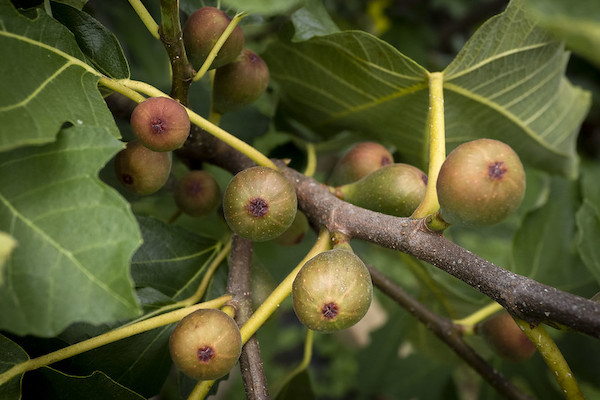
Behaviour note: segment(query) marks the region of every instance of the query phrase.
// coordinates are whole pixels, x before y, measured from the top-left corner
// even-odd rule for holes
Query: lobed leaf
[[[98,323],[136,316],[140,312],[129,273],[129,260],[141,241],[137,225],[125,200],[113,190],[97,179],[98,170],[124,145],[111,136],[109,128],[76,126],[61,131],[55,143],[43,146],[22,148],[8,153],[0,153],[0,227],[18,240],[19,244],[6,264],[4,272],[4,285],[0,287],[0,328],[19,334],[33,334],[43,336],[54,336],[75,321]]]

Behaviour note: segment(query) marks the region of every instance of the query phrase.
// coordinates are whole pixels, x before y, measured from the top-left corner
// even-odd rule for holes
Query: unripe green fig
[[[332,332],[348,328],[360,321],[368,310],[371,303],[373,288],[370,273],[362,261],[352,251],[347,249],[338,248],[320,253],[305,263],[294,280],[292,290],[293,308],[300,322],[310,329],[325,332]]]
[[[394,162],[392,154],[385,147],[378,143],[374,142],[361,142],[352,147],[338,162],[334,168],[330,180],[330,184],[334,186],[339,186],[354,182],[368,175],[378,169]]]
[[[223,199],[224,216],[231,230],[240,236],[253,241],[266,241],[276,238],[290,227],[295,217],[297,210],[297,199],[294,187],[280,172],[267,167],[258,166],[246,169],[235,175],[226,188]]]
[[[427,177],[420,169],[407,164],[397,163],[387,165],[378,169],[357,181],[337,188],[337,193],[339,197],[348,202],[361,207],[386,214],[401,217],[407,217],[411,215],[424,198],[427,185]]]
[[[269,70],[262,58],[252,51],[248,49],[243,49],[236,60],[216,70],[213,85],[213,107],[216,112],[222,114],[236,110],[255,101],[267,88],[269,81]]]
[[[183,28],[183,36],[184,44],[188,57],[194,68],[199,69],[203,64],[219,38],[225,30],[231,21],[228,15],[220,9],[212,7],[202,7],[191,14],[186,21]],[[219,51],[211,65],[210,69],[218,68],[231,62],[237,57],[243,48],[245,43],[245,39],[242,29],[238,26],[236,26]]]
[[[274,240],[279,244],[285,246],[290,246],[298,244],[302,241],[308,231],[309,225],[308,221],[304,213],[297,211],[294,220],[289,228],[282,234]]]
[[[498,354],[509,361],[518,362],[524,361],[532,357],[536,349],[534,345],[520,328],[511,316],[505,311],[486,320],[478,327],[478,331],[494,350]]]
[[[192,379],[201,380],[214,380],[226,375],[235,365],[241,355],[242,341],[240,331],[235,321],[228,314],[216,309],[199,309],[186,316],[177,324],[170,337],[169,346],[171,358],[177,368]]]
[[[499,141],[490,139],[478,139],[461,145],[454,149],[448,156],[441,167],[437,182],[437,191],[441,215],[447,223],[469,226],[491,225],[501,221],[517,209],[522,202],[525,192],[526,180],[523,166],[518,156],[511,147]]]
[[[142,102],[135,107],[131,116],[130,122],[133,132],[138,140],[145,146],[154,151],[161,152],[172,151],[181,147],[186,140],[189,134],[191,124],[185,108],[177,101],[167,97],[151,97]]]
[[[164,152],[156,152],[149,149],[137,141],[131,141],[127,143],[126,148],[119,152],[115,157],[115,170],[117,177],[124,187],[130,191],[139,195],[148,195],[154,193],[164,186],[169,176],[171,169],[171,154]]]
[[[193,170],[184,175],[177,183],[174,192],[174,199],[177,206],[182,212],[191,216],[198,217],[211,213],[217,209],[221,200],[221,193],[219,185],[213,176],[207,172],[202,170]]]

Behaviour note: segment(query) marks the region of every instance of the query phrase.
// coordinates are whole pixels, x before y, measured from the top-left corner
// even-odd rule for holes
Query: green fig
[[[231,230],[240,236],[253,241],[266,241],[276,238],[290,227],[295,217],[297,210],[297,200],[294,186],[278,171],[267,167],[258,166],[249,168],[240,172],[233,177],[225,191],[223,199],[224,216]]]
[[[411,215],[424,198],[427,185],[427,177],[420,169],[407,164],[397,163],[387,165],[378,169],[357,181],[337,188],[337,193],[339,197],[348,202],[361,207],[386,214],[401,217],[407,217]]]
[[[134,193],[141,195],[148,195],[154,193],[163,187],[169,177],[171,169],[171,154],[164,152],[156,152],[147,148],[137,141],[130,141],[123,150],[118,153],[115,158],[115,170],[117,177],[125,188]]]
[[[339,186],[354,182],[368,175],[378,169],[394,162],[392,154],[385,147],[378,143],[374,142],[361,142],[352,147],[338,162],[334,168],[330,180],[330,184],[334,186]]]
[[[216,43],[231,21],[228,15],[220,9],[213,7],[202,7],[191,14],[186,21],[183,27],[183,36],[184,44],[188,57],[194,68],[200,69]],[[244,47],[245,40],[243,32],[238,24],[234,29],[221,48],[211,65],[210,69],[221,67],[235,60]]]
[[[240,357],[242,345],[242,338],[237,324],[231,317],[222,311],[214,309],[199,309],[186,316],[177,324],[170,337],[169,346],[171,358],[178,369],[191,378],[197,380],[214,380],[226,375],[234,366]]]
[[[216,112],[222,114],[236,110],[255,101],[267,88],[269,81],[269,70],[262,58],[252,51],[248,49],[243,49],[236,60],[225,66],[218,68],[215,74],[213,85],[213,107]]]
[[[497,354],[506,359],[513,362],[522,362],[532,357],[536,350],[535,346],[524,333],[510,315],[506,312],[502,312],[488,319],[478,326],[478,331],[494,350]]]
[[[154,151],[161,152],[172,151],[181,147],[188,137],[191,125],[186,109],[177,101],[167,97],[151,97],[142,102],[135,107],[132,113],[130,121],[133,132],[138,140],[145,146]]]
[[[292,290],[293,308],[300,322],[310,329],[325,332],[332,332],[349,328],[363,318],[371,305],[373,288],[370,274],[364,263],[349,249],[336,248],[319,254],[305,263],[294,280]]]
[[[494,224],[504,219],[518,208],[522,201],[525,193],[526,181],[524,169],[518,156],[511,147],[499,141],[490,139],[479,139],[462,144],[454,149],[447,157],[441,167],[437,182],[437,191],[441,216],[448,223],[469,226],[480,226]]]
[[[213,212],[217,209],[221,201],[221,193],[219,185],[213,176],[207,172],[202,170],[194,170],[189,172],[185,175],[177,182],[174,193],[174,200],[179,209],[186,214],[197,217],[203,216]]]

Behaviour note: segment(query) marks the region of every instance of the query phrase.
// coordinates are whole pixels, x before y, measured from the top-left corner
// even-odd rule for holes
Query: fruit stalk
[[[140,19],[155,39],[160,40],[159,27],[151,15],[140,0],[129,0],[129,2],[132,7],[138,15]]]
[[[463,326],[463,333],[472,335],[474,332],[474,328],[477,324],[503,308],[500,304],[494,302],[476,311],[470,315],[464,318],[457,320],[453,320],[454,324]]]

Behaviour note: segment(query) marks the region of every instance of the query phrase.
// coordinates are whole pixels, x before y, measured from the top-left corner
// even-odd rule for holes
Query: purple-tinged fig
[[[330,183],[333,186],[339,186],[354,182],[368,175],[376,170],[394,162],[392,154],[381,144],[374,142],[362,142],[353,146],[337,163],[332,172]]]
[[[512,362],[522,362],[532,357],[536,349],[534,345],[520,328],[511,316],[506,312],[502,312],[486,320],[478,326],[477,330],[498,355]]]
[[[208,172],[201,170],[194,170],[189,172],[185,175],[177,182],[174,193],[174,199],[177,206],[182,212],[191,216],[198,217],[212,213],[217,209],[221,201],[221,190],[215,178]]]
[[[186,109],[177,101],[167,97],[152,97],[143,101],[135,107],[131,116],[130,122],[133,132],[138,140],[145,146],[154,151],[161,152],[166,152],[175,150],[181,147],[188,137],[191,124]]]
[[[118,179],[124,187],[130,191],[139,195],[148,195],[154,193],[163,187],[169,177],[171,169],[171,154],[164,152],[156,152],[149,149],[137,141],[131,141],[127,143],[126,148],[120,151],[115,157],[115,171]]]

